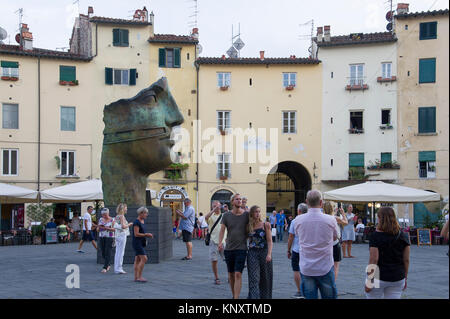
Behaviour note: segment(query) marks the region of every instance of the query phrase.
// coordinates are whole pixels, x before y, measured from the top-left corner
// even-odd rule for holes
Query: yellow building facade
[[[199,58],[197,62],[199,75],[199,102],[198,143],[195,147],[197,154],[194,158],[198,163],[199,171],[199,212],[209,213],[211,201],[217,199],[229,205],[229,195],[236,193],[248,198],[247,206],[257,205],[261,207],[263,213],[277,209],[288,209],[292,211],[305,197],[308,190],[312,188],[320,188],[321,146],[321,65],[319,60],[297,58],[293,55],[289,58],[264,58],[264,51],[259,58]]]
[[[449,73],[449,10],[444,10],[416,13],[409,13],[407,5],[401,14],[396,15],[395,26],[395,32],[398,39],[398,140],[399,144],[398,157],[401,168],[399,174],[399,180],[402,185],[436,192],[448,201],[449,187],[449,95],[448,87]],[[422,219],[419,215],[424,213],[424,209],[415,204],[414,211],[414,218],[416,223],[420,223]],[[427,205],[429,211],[433,213],[439,213],[442,208],[438,205]]]

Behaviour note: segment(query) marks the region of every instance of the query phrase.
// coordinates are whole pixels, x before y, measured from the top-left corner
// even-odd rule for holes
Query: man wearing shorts
[[[82,238],[79,244],[79,248],[78,248],[77,252],[81,253],[85,253],[81,249],[83,245],[84,241],[91,241],[93,246],[97,251],[97,246],[91,230],[92,228],[92,224],[91,213],[93,212],[93,208],[92,206],[88,206],[87,211],[84,215],[83,218],[83,231]]]
[[[220,209],[221,205],[219,201],[213,201],[212,205],[212,209],[210,213],[208,213],[205,217],[206,222],[208,223],[210,236],[209,255],[212,265],[213,272],[215,277],[215,284],[219,286],[220,282],[218,275],[218,269],[217,265],[219,257],[224,260],[224,254],[223,250],[218,250],[219,243],[220,223],[223,216]],[[226,231],[224,237],[226,239]],[[212,230],[213,226],[215,228]]]
[[[185,210],[183,213],[179,210],[176,211],[181,218],[179,227],[182,231],[182,236],[183,240],[186,244],[187,252],[187,256],[183,257],[182,260],[192,260],[192,234],[194,230],[195,218],[195,211],[191,204],[191,200],[187,197],[184,202],[185,206]]]
[[[234,194],[231,199],[231,203],[233,207],[232,211],[224,214],[222,218],[221,227],[219,237],[219,244],[218,249],[220,250],[224,248],[222,243],[225,236],[225,230],[227,231],[225,257],[227,265],[230,287],[233,295],[233,299],[239,299],[240,292],[242,285],[242,271],[243,271],[247,255],[247,226],[249,222],[249,213],[242,209],[242,200],[240,194]]]

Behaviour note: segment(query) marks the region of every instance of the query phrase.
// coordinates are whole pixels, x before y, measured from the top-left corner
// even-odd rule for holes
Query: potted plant
[[[10,77],[8,76],[1,76],[1,79],[4,80],[10,80]]]
[[[36,245],[40,245],[42,242],[42,237],[44,228],[43,225],[33,225],[31,228],[33,244]]]
[[[223,129],[220,130],[221,135],[226,135],[226,131]]]
[[[10,80],[13,81],[18,81],[19,78],[17,77],[10,77]]]
[[[32,231],[33,243],[38,244],[42,244],[42,237],[44,226],[50,219],[53,212],[53,206],[51,205],[44,204],[38,203],[40,204],[32,204],[28,205],[27,210],[27,214],[31,221],[37,225],[32,225],[31,229]]]
[[[227,85],[223,85],[225,86],[221,86],[220,89],[220,90],[224,91],[228,90],[229,86]]]
[[[78,80],[73,80],[67,83],[71,86],[75,86],[78,85]]]
[[[295,86],[293,85],[288,85],[287,87],[286,85],[286,90],[289,90],[287,91],[293,90]]]
[[[228,172],[225,172],[221,174],[219,178],[221,179],[219,180],[227,180],[228,178]]]

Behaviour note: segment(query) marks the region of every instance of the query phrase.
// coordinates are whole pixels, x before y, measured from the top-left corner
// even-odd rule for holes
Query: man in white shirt
[[[91,241],[92,244],[97,251],[97,247],[91,228],[92,230],[92,221],[91,214],[93,211],[93,207],[88,205],[87,212],[84,214],[82,223],[83,227],[83,233],[82,238],[79,244],[79,248],[78,248],[77,252],[81,253],[85,253],[81,249],[83,245],[84,241]]]
[[[322,196],[320,191],[316,190],[312,190],[307,193],[306,203],[308,204],[308,213],[299,216],[295,224],[295,234],[299,240],[299,250],[301,282],[301,290],[306,299],[318,299],[318,290],[320,290],[322,299],[337,299],[337,293],[334,275],[333,242],[338,238],[336,219],[332,216],[324,214],[321,209],[322,205]]]
[[[195,210],[192,206],[192,201],[187,197],[184,202],[185,206],[184,212],[179,211],[181,210],[176,210],[177,214],[181,217],[179,227],[182,230],[183,242],[185,242],[187,250],[187,256],[183,257],[182,260],[192,260],[192,234],[194,230],[195,216]]]

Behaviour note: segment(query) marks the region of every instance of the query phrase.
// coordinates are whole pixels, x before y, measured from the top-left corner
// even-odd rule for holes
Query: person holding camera
[[[181,210],[176,210],[176,212],[181,219],[179,227],[182,231],[183,242],[185,242],[187,250],[187,256],[183,257],[182,260],[192,260],[192,236],[195,229],[196,222],[195,220],[196,216],[195,215],[195,211],[191,204],[193,202],[187,197],[184,202],[185,206],[184,212],[179,211]]]
[[[219,255],[223,261],[224,257],[224,249],[219,250],[219,239],[220,229],[219,224],[222,217],[221,209],[221,205],[219,201],[213,201],[212,205],[212,209],[205,217],[205,219],[208,224],[209,232],[206,236],[205,240],[205,244],[209,246],[209,257],[211,261],[213,273],[215,278],[214,284],[220,285],[220,280],[218,276],[218,267],[217,267]],[[226,230],[225,232],[224,239],[221,243],[225,246],[226,234]]]

